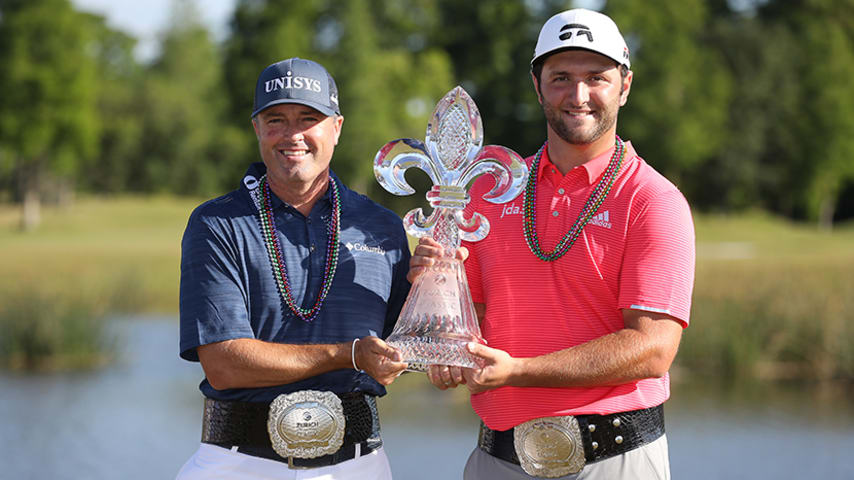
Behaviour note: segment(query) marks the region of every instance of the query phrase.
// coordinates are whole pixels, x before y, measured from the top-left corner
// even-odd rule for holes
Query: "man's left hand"
[[[381,384],[386,386],[391,384],[407,367],[407,363],[402,361],[402,357],[399,351],[382,340],[373,336],[367,336],[359,339],[355,346],[354,353],[354,357],[358,368],[365,372]]]

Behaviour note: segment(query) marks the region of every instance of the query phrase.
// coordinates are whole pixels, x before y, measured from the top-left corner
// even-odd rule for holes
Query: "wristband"
[[[355,338],[352,343],[351,348],[351,359],[353,367],[354,370],[361,371],[357,366],[356,364],[355,357],[355,346],[356,344],[359,340],[359,338]]]

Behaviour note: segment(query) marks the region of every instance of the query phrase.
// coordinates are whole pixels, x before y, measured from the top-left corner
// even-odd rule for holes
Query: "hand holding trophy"
[[[410,370],[424,372],[432,364],[476,368],[476,359],[465,349],[468,342],[484,343],[466,279],[464,266],[454,255],[462,240],[477,241],[485,238],[489,230],[489,222],[476,211],[468,221],[463,216],[463,211],[470,199],[466,189],[470,182],[482,174],[491,174],[496,184],[483,198],[495,204],[505,203],[518,196],[524,188],[528,170],[522,158],[512,150],[494,145],[483,147],[483,125],[477,106],[459,85],[446,94],[437,104],[429,122],[424,143],[414,139],[400,139],[389,142],[376,154],[373,170],[379,183],[388,191],[397,195],[409,195],[416,192],[405,182],[404,173],[408,168],[416,167],[424,171],[432,181],[434,187],[425,195],[434,211],[426,218],[420,207],[407,213],[403,220],[406,232],[415,237],[430,236],[443,247],[444,257],[415,280],[395,327],[387,342],[400,350]]]

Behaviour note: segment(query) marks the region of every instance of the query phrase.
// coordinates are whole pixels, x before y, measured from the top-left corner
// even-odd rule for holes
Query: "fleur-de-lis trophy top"
[[[413,139],[400,139],[389,142],[377,154],[373,163],[376,179],[386,190],[397,195],[409,195],[416,192],[404,179],[405,170],[414,167],[423,170],[432,181],[434,187],[425,195],[434,211],[426,218],[420,207],[405,214],[403,221],[406,232],[415,237],[432,236],[444,249],[444,258],[416,280],[388,342],[401,350],[411,370],[425,371],[429,364],[457,365],[467,367],[477,367],[476,359],[467,352],[465,344],[470,341],[484,343],[466,281],[464,268],[454,255],[462,240],[477,241],[485,238],[489,230],[489,221],[477,211],[467,221],[462,214],[470,199],[466,189],[470,182],[480,175],[489,174],[494,178],[494,187],[482,197],[486,200],[498,204],[510,201],[522,192],[528,173],[526,165],[519,155],[506,147],[494,145],[483,147],[483,127],[480,114],[474,102],[462,87],[457,86],[445,95],[437,104],[429,121],[424,142]]]

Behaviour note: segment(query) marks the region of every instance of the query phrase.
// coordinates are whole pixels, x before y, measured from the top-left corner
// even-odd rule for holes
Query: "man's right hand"
[[[443,251],[443,247],[437,242],[429,237],[422,237],[414,250],[410,260],[410,269],[407,278],[413,284],[415,279],[423,273],[429,267],[435,264],[438,259],[442,257]],[[468,250],[464,247],[460,247],[455,253],[455,258],[461,261],[465,261],[469,255]]]

